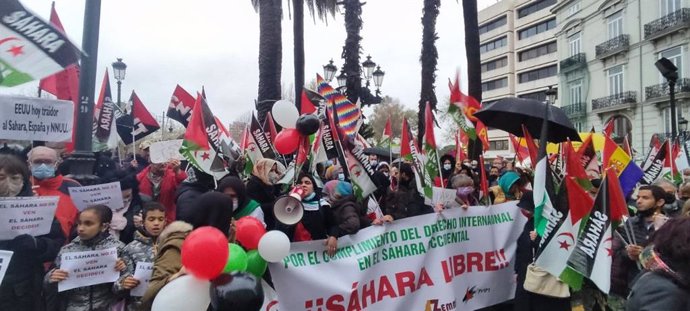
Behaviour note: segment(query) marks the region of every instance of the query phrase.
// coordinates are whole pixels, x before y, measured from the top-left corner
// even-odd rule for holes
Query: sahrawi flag
[[[253,114],[250,122],[248,131],[246,131],[245,136],[246,143],[243,145],[245,156],[245,167],[244,169],[246,174],[250,174],[252,172],[254,164],[263,158],[275,158],[275,154],[274,154],[269,140],[255,115]]]
[[[650,185],[662,177],[665,169],[666,159],[668,157],[668,153],[670,152],[669,142],[667,139],[656,151],[653,147],[648,156],[648,158],[645,163],[646,168],[644,170],[644,174],[640,183]]]
[[[382,134],[379,146],[384,147],[390,147],[392,142],[392,128],[391,119],[390,115],[389,115]]]
[[[576,180],[576,174],[573,170],[583,171],[577,159],[573,159],[576,155],[569,142],[564,144],[567,166],[567,173],[556,199],[556,203],[549,217],[545,232],[540,242],[537,254],[536,265],[542,268],[554,276],[560,276],[561,280],[576,288],[581,286],[582,277],[578,274],[562,273],[566,267],[567,260],[573,251],[580,232],[581,222],[589,212],[594,202],[589,195],[579,184]]]
[[[592,211],[581,232],[574,250],[570,256],[567,264],[569,268],[592,281],[604,294],[608,294],[610,287],[613,250],[612,245],[612,233],[622,221],[627,212],[625,200],[616,172],[612,169],[608,169],[599,191],[594,201]]]
[[[420,194],[424,193],[424,181],[421,175],[423,171],[423,167],[420,154],[419,155],[417,146],[406,119],[403,119],[402,131],[401,138],[401,142],[400,157],[410,162],[414,172],[417,189]]]
[[[226,174],[225,168],[225,164],[214,147],[213,143],[209,141],[209,137],[207,133],[207,129],[212,126],[216,127],[216,122],[212,115],[204,116],[206,113],[210,114],[210,109],[204,109],[205,101],[199,94],[193,109],[190,121],[187,127],[182,145],[179,151],[191,165],[200,170],[219,179]]]
[[[22,6],[17,0],[4,0],[0,6],[0,86],[10,87],[46,77],[61,71],[65,68],[78,62],[80,54],[79,49],[58,29]]]
[[[112,99],[111,90],[109,80],[108,69],[106,69],[99,97],[96,103],[94,111],[95,117],[95,127],[96,125],[95,137],[101,141],[105,141],[109,138],[115,116],[114,112],[115,106]]]
[[[191,119],[192,110],[195,104],[195,98],[191,95],[179,85],[177,85],[171,97],[170,103],[167,111],[166,116],[172,119],[177,121],[186,127]]]
[[[79,90],[79,65],[76,63],[67,67],[62,71],[42,79],[39,84],[40,89],[54,95],[59,99],[66,100],[71,100],[78,104]],[[64,34],[65,32],[62,24],[55,8],[55,3],[53,2],[51,7],[50,22],[55,28]],[[75,113],[78,111],[75,108]],[[73,131],[74,134],[77,131]]]
[[[433,198],[433,182],[439,175],[439,165],[434,132],[434,121],[429,101],[428,103],[427,101],[425,109],[425,130],[423,140],[424,164],[424,172],[423,176],[424,180],[424,195],[427,200],[431,201]]]
[[[539,155],[540,157],[536,165],[534,176],[534,183],[533,192],[535,208],[534,219],[535,229],[539,236],[544,236],[547,226],[552,215],[556,213],[552,200],[555,199],[555,194],[553,176],[545,149],[546,145],[545,141],[541,143]]]
[[[158,123],[146,108],[133,90],[130,98],[131,108],[131,113],[123,116],[116,120],[117,127],[117,131],[122,141],[126,144],[130,144],[147,136],[158,130],[160,127]]]

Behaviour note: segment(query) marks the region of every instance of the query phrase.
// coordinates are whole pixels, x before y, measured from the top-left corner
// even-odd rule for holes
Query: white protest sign
[[[179,150],[182,145],[183,140],[170,140],[168,141],[164,141],[152,143],[150,146],[150,157],[151,163],[164,163],[170,160],[179,160],[181,161],[185,159],[179,152]]]
[[[68,272],[68,278],[58,283],[58,291],[60,292],[75,288],[105,283],[114,282],[119,278],[120,273],[115,270],[118,253],[116,248],[110,248],[108,249],[80,252],[62,253],[61,258],[60,269]]]
[[[142,297],[145,293],[149,285],[149,282],[152,275],[154,263],[141,262],[137,262],[135,271],[133,277],[139,281],[139,285],[134,288],[130,290],[130,295],[134,297]]]
[[[1,285],[8,268],[13,253],[12,251],[8,251],[0,250],[0,285]]]
[[[267,311],[279,311],[279,305],[277,293],[275,291],[267,282],[261,279],[261,284],[264,294],[264,299],[262,307],[258,310]]]
[[[28,234],[34,236],[39,236],[49,233],[58,203],[59,197],[11,197],[9,198],[0,198],[0,240],[8,240],[23,234]]]
[[[461,205],[455,200],[456,196],[456,189],[448,189],[437,187],[433,187],[433,202],[434,204],[438,203],[442,203],[445,207],[460,207]]]
[[[124,206],[121,190],[119,182],[113,182],[111,183],[80,187],[73,187],[69,188],[70,195],[73,202],[79,211],[81,211],[90,206],[103,204],[109,207],[114,211],[122,209]]]
[[[321,241],[313,241],[292,243],[290,253],[282,262],[268,264],[282,310],[444,310],[474,310],[499,303],[513,298],[516,286],[514,275],[514,261],[518,239],[527,220],[520,212],[514,201],[485,208],[474,206],[466,210],[455,208],[446,210],[441,214],[429,214],[397,220],[391,224],[367,227],[354,234],[338,238],[338,250],[334,256],[329,256]]]
[[[72,140],[73,120],[73,104],[71,101],[55,100],[31,97],[15,96],[0,96],[0,139],[25,140],[38,140],[56,142],[68,142]]]

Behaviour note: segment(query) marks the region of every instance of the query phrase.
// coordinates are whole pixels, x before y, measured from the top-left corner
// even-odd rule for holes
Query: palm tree
[[[253,7],[259,14],[260,19],[259,60],[259,80],[258,93],[256,107],[260,124],[263,124],[267,113],[271,110],[273,103],[281,97],[281,76],[282,54],[282,35],[281,30],[282,4],[282,0],[252,0]]]
[[[439,14],[439,8],[441,4],[440,0],[424,0],[423,15],[421,21],[423,26],[422,47],[420,61],[422,65],[421,78],[421,89],[418,114],[418,141],[422,143],[425,129],[424,123],[425,121],[424,113],[426,103],[429,102],[432,110],[436,110],[437,99],[435,93],[435,87],[438,53],[435,43],[438,38],[435,28],[437,18]]]
[[[468,95],[473,97],[481,102],[482,98],[480,54],[479,51],[479,38],[477,12],[477,0],[463,0],[463,8],[465,35],[465,44],[468,66]],[[473,159],[479,160],[479,156],[482,152],[482,143],[477,139],[470,141],[468,148],[468,156]]]
[[[293,0],[293,27],[294,51],[295,99],[295,103],[299,111],[301,105],[301,93],[304,85],[305,67],[304,31],[304,2],[301,0]],[[327,22],[329,13],[333,18],[338,8],[337,0],[304,0],[315,23],[316,17],[315,13],[318,14],[319,19]]]
[[[360,31],[362,27],[362,21],[361,17],[363,4],[358,0],[344,0],[339,4],[342,4],[345,11],[345,25],[347,35],[343,49],[342,58],[344,58],[344,68],[347,78],[346,89],[348,90],[347,95],[348,99],[353,103],[357,102],[359,95],[359,91],[361,88],[361,81],[360,52],[361,48],[360,43],[361,40]]]

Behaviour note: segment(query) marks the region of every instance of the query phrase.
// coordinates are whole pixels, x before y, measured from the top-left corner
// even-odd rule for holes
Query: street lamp
[[[664,78],[666,79],[669,86],[669,97],[671,113],[671,121],[672,137],[675,138],[677,134],[676,112],[675,93],[675,85],[678,78],[678,68],[671,61],[664,57],[663,57],[656,61],[655,65]]]
[[[340,88],[341,87],[345,87],[347,82],[347,75],[345,74],[344,67],[341,71],[340,75],[337,76],[337,82]]]
[[[125,77],[127,65],[123,62],[122,63],[122,58],[117,58],[117,61],[112,63],[114,79],[115,78],[117,82],[117,103],[118,107],[123,108],[121,105],[121,84]]]
[[[558,91],[551,86],[549,86],[549,89],[545,91],[546,99],[547,99],[547,103],[551,105],[555,104],[555,103],[557,92]]]
[[[385,73],[385,72],[380,69],[380,65],[379,67],[378,65],[376,71],[373,72],[373,76],[374,84],[377,88],[376,93],[377,91],[377,94],[381,92],[379,90],[382,84]]]
[[[323,66],[324,72],[324,79],[328,82],[330,83],[335,76],[337,69],[333,62],[333,59],[331,59],[328,64]]]
[[[366,60],[362,63],[362,67],[364,68],[363,73],[364,73],[364,77],[367,81],[371,79],[375,66],[376,68],[376,63],[371,60],[371,56],[369,55],[368,55]]]

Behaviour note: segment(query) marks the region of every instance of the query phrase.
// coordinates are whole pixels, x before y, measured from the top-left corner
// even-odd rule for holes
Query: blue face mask
[[[344,181],[345,179],[344,173],[339,173],[338,176],[338,180],[340,181]]]
[[[40,180],[51,178],[55,177],[56,168],[54,166],[50,165],[50,166],[44,163],[39,166],[33,166],[31,170],[32,172],[32,176]]]
[[[303,200],[305,201],[309,201],[313,200],[316,195],[315,191],[314,193],[313,191],[312,193],[305,197],[304,198]]]

